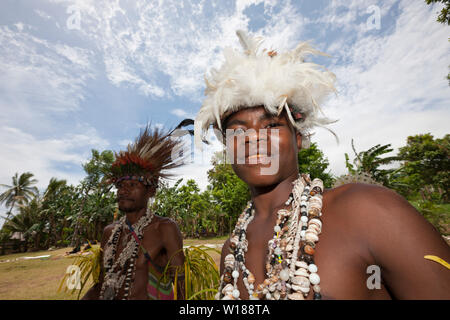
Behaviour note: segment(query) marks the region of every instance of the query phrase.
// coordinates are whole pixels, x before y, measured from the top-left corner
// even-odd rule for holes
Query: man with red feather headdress
[[[184,257],[182,249],[182,236],[176,223],[170,219],[159,216],[150,211],[148,204],[149,199],[155,195],[159,179],[171,176],[166,171],[182,165],[182,161],[176,161],[173,156],[181,145],[179,140],[173,138],[172,132],[165,133],[158,129],[152,129],[148,125],[140,134],[134,143],[129,145],[126,151],[122,151],[116,154],[116,159],[105,176],[108,182],[114,184],[117,189],[117,197],[119,210],[124,214],[119,220],[107,226],[104,230],[101,242],[102,254],[101,259],[102,265],[99,280],[85,295],[82,299],[102,299],[106,300],[125,299],[145,299],[170,300],[174,298],[173,277],[177,266],[182,266],[184,262]],[[183,299],[183,290],[178,284],[178,297]],[[179,285],[184,281],[178,281]]]

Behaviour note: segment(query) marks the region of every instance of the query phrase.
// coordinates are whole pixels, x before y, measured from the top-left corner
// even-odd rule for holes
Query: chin
[[[135,211],[135,208],[130,206],[123,205],[119,205],[119,207],[118,207],[120,211],[126,213]]]
[[[280,170],[274,174],[261,174],[261,170],[267,169],[267,167],[258,165],[237,165],[232,167],[233,168],[237,176],[247,184],[251,187],[269,187],[276,184],[280,183],[283,179],[282,175],[280,174]]]

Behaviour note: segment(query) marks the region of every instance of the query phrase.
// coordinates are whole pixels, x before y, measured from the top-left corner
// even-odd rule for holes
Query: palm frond
[[[101,269],[101,249],[99,245],[94,245],[88,244],[92,247],[89,249],[84,251],[87,255],[79,255],[72,264],[79,268],[80,272],[80,277],[79,281],[80,287],[77,289],[76,287],[71,290],[67,287],[66,283],[71,275],[67,273],[64,276],[61,281],[58,291],[59,293],[64,288],[64,292],[68,292],[71,294],[77,293],[77,299],[79,299],[82,291],[85,286],[88,282],[90,277],[92,277],[93,284],[98,283]]]
[[[186,300],[213,300],[219,286],[220,277],[218,268],[213,258],[208,253],[209,250],[220,254],[220,251],[216,249],[207,247],[202,245],[203,246],[190,246],[184,249],[185,263],[181,266],[175,267],[175,273],[173,270],[171,274],[175,274],[174,288],[177,288],[178,274],[184,274],[184,296]],[[169,266],[171,261],[170,259],[163,273],[162,279],[170,274],[170,268]],[[177,299],[177,290],[174,290],[175,299]]]

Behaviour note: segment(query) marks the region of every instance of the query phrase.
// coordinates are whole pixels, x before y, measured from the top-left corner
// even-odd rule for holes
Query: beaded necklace
[[[107,300],[113,300],[117,295],[120,289],[124,286],[124,293],[123,298],[126,299],[128,298],[131,286],[131,281],[134,277],[135,269],[135,263],[138,253],[139,246],[137,241],[128,241],[117,259],[115,259],[120,236],[124,228],[127,227],[126,221],[126,216],[123,216],[115,226],[109,239],[105,247],[105,251],[103,261],[105,273],[104,279],[100,295],[100,299]],[[140,241],[143,237],[143,229],[151,222],[154,215],[148,208],[146,214],[139,219],[132,227]]]
[[[255,288],[255,277],[245,265],[245,254],[248,248],[248,242],[246,238],[246,231],[249,224],[253,219],[255,214],[252,201],[249,203],[239,218],[230,241],[230,253],[225,257],[223,273],[217,298],[225,300],[239,299],[240,295],[237,284],[241,269],[244,285],[251,300],[265,299],[278,300],[283,299],[302,300],[309,294],[311,285],[314,292],[314,299],[321,300],[318,270],[313,258],[315,246],[322,228],[321,215],[323,183],[320,179],[315,179],[311,182],[309,175],[302,174],[294,183],[293,190],[285,204],[288,206],[292,204],[292,210],[280,209],[277,213],[277,220],[274,229],[274,237],[268,241],[268,253],[266,261],[266,279]]]

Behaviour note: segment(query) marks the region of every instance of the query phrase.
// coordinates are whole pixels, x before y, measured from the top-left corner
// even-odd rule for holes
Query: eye
[[[277,122],[273,122],[269,123],[267,126],[266,124],[266,128],[272,128],[277,127],[282,125],[281,123]]]
[[[245,133],[244,129],[242,128],[238,128],[234,130],[234,135],[241,135]]]

